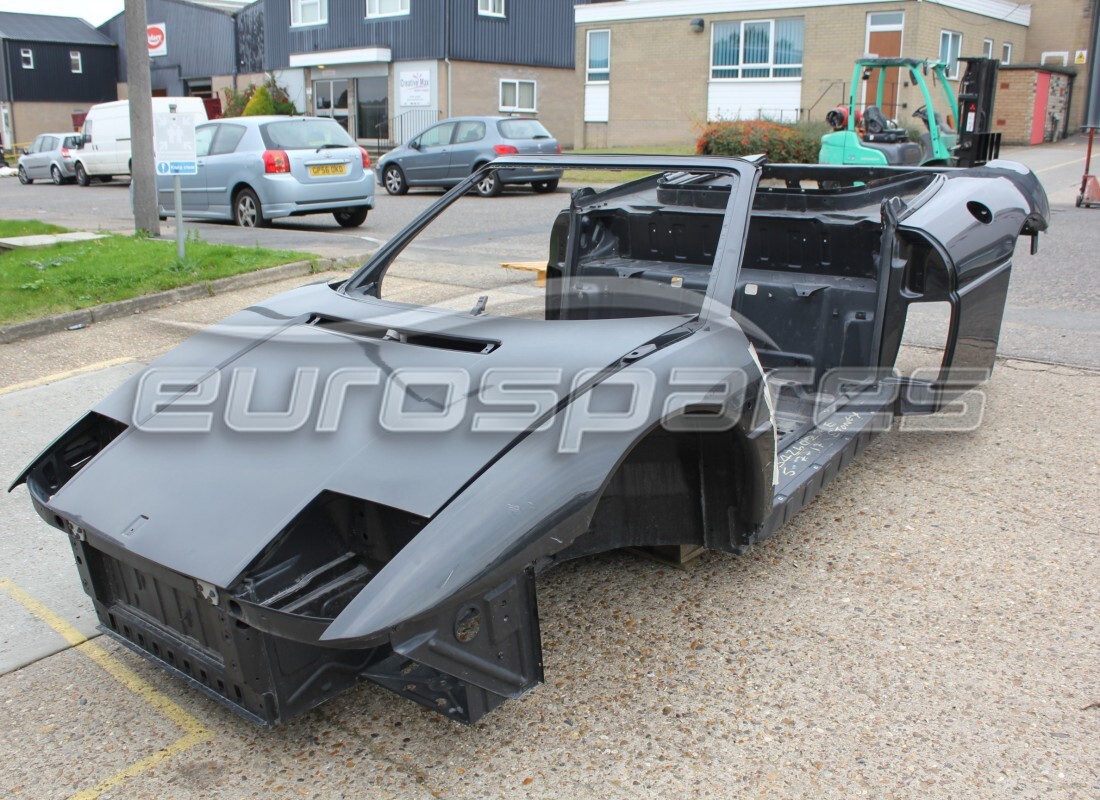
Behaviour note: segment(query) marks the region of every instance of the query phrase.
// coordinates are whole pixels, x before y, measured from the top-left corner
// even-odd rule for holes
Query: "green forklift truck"
[[[999,61],[983,58],[960,59],[967,65],[958,100],[949,84],[945,63],[907,58],[867,58],[856,60],[847,107],[839,106],[829,111],[825,118],[834,130],[822,137],[819,162],[825,164],[875,166],[900,165],[955,166],[964,161],[971,165],[995,158],[999,150],[1000,134],[989,133]],[[919,87],[924,103],[911,114],[922,123],[925,129],[916,142],[910,139],[909,132],[883,113],[884,94],[891,69],[896,69],[913,85]],[[858,88],[873,78],[878,85],[874,102],[865,106],[861,115],[857,113]],[[930,72],[940,91],[939,107],[926,78]],[[954,127],[955,119],[962,119],[961,132]]]

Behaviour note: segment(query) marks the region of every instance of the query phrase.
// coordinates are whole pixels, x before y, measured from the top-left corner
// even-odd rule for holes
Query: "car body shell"
[[[469,723],[543,680],[535,576],[566,560],[621,547],[695,547],[741,553],[785,524],[899,414],[935,412],[955,392],[983,380],[992,368],[1016,239],[1045,230],[1050,214],[1043,189],[1027,169],[1004,161],[973,169],[877,169],[763,164],[738,159],[628,156],[510,156],[484,167],[423,212],[345,283],[302,287],[244,310],[171,351],[80,419],[19,476],[41,517],[67,534],[105,632],[252,720],[272,725],[304,712],[359,680],[370,680],[456,720]],[[379,291],[390,265],[420,232],[490,170],[542,168],[653,170],[653,175],[611,189],[575,192],[554,223],[549,258],[546,320],[451,312],[387,300]],[[909,305],[945,301],[952,310],[942,369],[932,378],[901,377],[893,370]],[[498,377],[534,365],[556,369],[555,390],[516,426],[479,430],[475,421],[495,408]],[[238,421],[232,386],[244,374],[294,389],[286,412],[301,423],[277,434]],[[463,410],[454,425],[410,431],[382,422],[390,385],[411,386],[417,370],[454,380],[444,402],[431,392],[407,393],[416,410]],[[653,387],[652,401],[632,409],[629,426],[604,425],[569,443],[571,420],[623,385]],[[319,386],[356,394],[355,412],[337,427],[314,401]],[[190,429],[189,409],[210,417],[198,437]]]
[[[272,149],[265,140],[264,129],[271,125],[319,125],[340,127],[334,120],[321,117],[241,117],[219,119],[197,126],[198,168],[196,175],[180,176],[183,216],[234,221],[234,203],[244,189],[255,191],[264,220],[351,209],[373,208],[375,200],[375,181],[372,169],[363,167],[363,151],[348,138],[348,146],[338,147],[285,149],[290,161],[290,172],[267,173],[263,153]],[[163,217],[175,213],[173,177],[157,175],[158,210]],[[335,175],[313,175],[318,170],[343,172]]]

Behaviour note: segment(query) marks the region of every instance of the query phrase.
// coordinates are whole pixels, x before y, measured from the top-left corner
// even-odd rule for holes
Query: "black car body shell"
[[[310,285],[241,311],[170,352],[104,400],[34,461],[20,478],[45,521],[67,532],[105,631],[255,721],[274,724],[302,712],[358,680],[369,679],[463,722],[474,721],[508,697],[520,696],[543,679],[533,577],[564,559],[624,546],[691,545],[738,552],[774,531],[809,501],[894,414],[934,412],[963,374],[992,368],[1016,238],[1045,230],[1049,213],[1043,189],[1025,168],[1001,162],[970,170],[770,166],[734,159],[621,156],[561,157],[503,157],[488,167],[621,167],[714,178],[720,190],[718,247],[696,290],[706,297],[692,313],[540,321],[448,312],[384,301],[377,292],[390,261],[479,175],[457,187],[386,244],[365,268],[344,285]],[[947,300],[954,310],[939,381],[893,383],[910,391],[881,400],[885,378],[865,382],[854,403],[786,430],[764,375],[777,363],[821,364],[753,332],[753,316],[729,313],[757,300],[756,279],[769,296],[801,301],[837,295],[845,317],[843,358],[878,374],[893,367],[909,303]],[[464,374],[466,417],[486,408],[475,391],[500,370],[552,364],[563,375],[556,399],[523,429],[488,433],[465,426],[410,434],[378,425],[378,392],[359,397],[354,379],[344,387],[355,412],[330,431],[317,419],[315,395],[350,371],[385,382],[409,370],[443,368]],[[803,274],[769,277],[759,241],[745,254],[751,219],[839,226],[836,234],[877,237],[861,278],[849,266],[810,285]],[[153,430],[178,410],[201,410],[215,420],[230,419],[226,387],[231,371],[283,392],[292,384],[310,424],[285,433],[243,431],[223,424],[199,436]],[[630,429],[589,432],[574,453],[562,451],[564,420],[574,403],[642,366],[658,393]],[[732,421],[720,434],[666,433],[668,421],[719,404]],[[613,209],[630,188],[573,198],[568,240],[576,250],[585,210]],[[665,180],[666,197],[690,210],[714,205],[713,193]],[[140,400],[152,376],[177,375],[179,387],[148,409]],[[710,370],[702,392],[676,392],[674,370]],[[572,252],[555,264],[566,287],[583,259]],[[798,341],[794,314],[772,329],[779,340]],[[666,515],[658,526],[639,521],[639,514]],[[802,189],[808,180],[833,189]],[[621,477],[630,463],[634,484]]]

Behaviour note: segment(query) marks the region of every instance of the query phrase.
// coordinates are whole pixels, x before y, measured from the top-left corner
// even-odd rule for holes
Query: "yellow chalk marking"
[[[1085,158],[1083,156],[1078,158],[1068,161],[1035,170],[1032,171],[1035,173],[1041,173],[1068,166],[1079,163],[1084,162]]]
[[[135,361],[133,357],[121,357],[62,372],[36,379],[0,388],[0,395],[47,384],[84,374]]]
[[[74,627],[42,603],[6,578],[1,578],[0,588],[65,639],[68,643],[93,661],[121,684],[171,720],[184,732],[183,736],[166,747],[146,757],[95,785],[72,796],[69,800],[93,800],[132,777],[139,775],[152,767],[209,739],[213,734],[186,711],[95,643],[90,641]]]

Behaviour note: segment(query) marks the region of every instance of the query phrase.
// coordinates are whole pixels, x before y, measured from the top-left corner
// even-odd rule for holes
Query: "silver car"
[[[181,176],[181,207],[183,216],[210,219],[226,219],[246,227],[262,227],[275,218],[330,212],[343,228],[362,225],[374,203],[374,176],[367,151],[358,145],[336,121],[327,118],[271,116],[227,118],[201,124],[196,129],[198,174]],[[173,177],[157,174],[158,208],[162,218],[174,214]]]
[[[462,117],[445,120],[422,131],[404,145],[388,152],[378,160],[377,169],[379,178],[389,194],[404,195],[411,186],[430,186],[447,187],[455,185],[500,155],[561,153],[560,145],[540,122],[532,117]],[[556,169],[519,168],[505,171],[493,171],[475,185],[477,193],[483,196],[497,196],[507,184],[530,184],[536,192],[551,192],[556,191],[562,172]]]
[[[71,181],[75,175],[72,153],[80,147],[81,137],[79,133],[70,132],[66,133],[45,133],[38,136],[18,159],[18,176],[21,184],[30,184],[37,179],[50,179],[55,184],[60,185]]]

